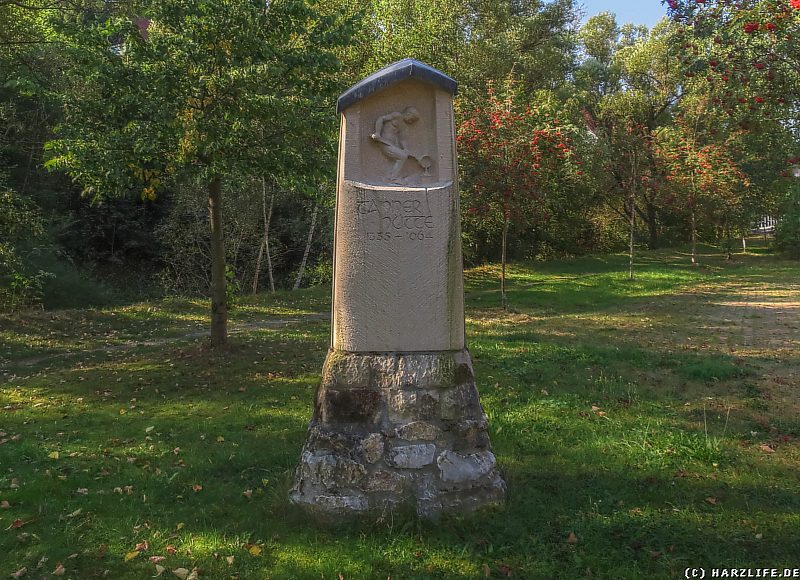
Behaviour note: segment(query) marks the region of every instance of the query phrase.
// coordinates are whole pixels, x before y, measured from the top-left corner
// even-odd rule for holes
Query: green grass
[[[700,268],[690,268],[686,256],[666,251],[643,254],[635,282],[626,280],[627,258],[621,255],[511,266],[508,312],[500,309],[496,266],[467,272],[467,333],[496,454],[509,490],[505,508],[430,524],[399,514],[333,528],[316,526],[287,503],[287,491],[310,417],[314,392],[328,344],[329,322],[310,315],[329,310],[329,288],[246,297],[232,314],[232,348],[211,354],[204,345],[207,306],[203,301],[176,299],[103,309],[28,313],[0,319],[0,448],[0,516],[0,577],[27,566],[29,577],[49,576],[61,561],[69,578],[143,578],[156,574],[150,556],[163,556],[164,578],[175,568],[198,569],[201,578],[480,578],[484,577],[545,578],[681,578],[685,567],[797,567],[800,544],[800,348],[800,267],[762,253],[739,257],[731,263],[707,248]],[[146,540],[148,549],[125,561]]]

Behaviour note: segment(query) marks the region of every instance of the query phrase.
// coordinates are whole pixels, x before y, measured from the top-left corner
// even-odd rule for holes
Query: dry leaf
[[[182,580],[186,580],[189,574],[189,570],[185,568],[178,568],[171,571],[176,576]]]
[[[225,560],[229,566],[233,565],[233,563],[235,558],[232,554],[231,556],[226,556]]]
[[[217,442],[219,443],[223,443],[225,440],[226,439],[222,436],[218,436],[216,439]]]
[[[260,556],[262,552],[262,548],[260,546],[256,545],[251,545],[248,550],[251,555],[255,557]]]
[[[248,489],[241,493],[247,498],[251,500],[253,492],[252,489]]]
[[[198,573],[197,568],[194,568],[186,579],[187,580],[198,580]]]
[[[7,500],[3,500],[1,501],[0,502],[0,509],[8,509],[11,507],[9,502]]]
[[[484,577],[488,578],[491,574],[491,572],[490,568],[488,564],[484,563],[482,567]]]
[[[161,575],[165,570],[165,567],[158,564],[157,563],[155,567],[156,569],[156,574],[152,577],[157,577]]]
[[[53,575],[58,576],[63,576],[65,573],[65,569],[64,567],[60,562],[52,573]]]
[[[708,496],[705,500],[705,502],[711,505],[717,505],[718,501],[718,500],[716,497],[712,496]]]
[[[155,428],[155,426],[149,426],[145,429],[145,433],[148,434],[152,432]]]
[[[567,539],[567,543],[572,545],[576,545],[578,543],[578,539],[575,533],[574,532],[570,532]]]
[[[176,526],[176,531],[179,531],[184,528],[185,524],[183,522],[179,522]]]
[[[177,553],[177,549],[173,546],[172,545],[168,545],[165,549],[166,553],[170,555],[174,555]]]
[[[80,508],[69,514],[67,514],[67,517],[71,517],[70,518],[78,516],[82,511],[82,508]]]
[[[763,539],[763,533],[759,533],[755,535],[755,537],[758,541],[759,540]]]
[[[22,527],[27,523],[20,519],[15,519],[6,529],[6,531],[14,529],[18,529]]]
[[[11,576],[9,577],[16,579],[20,578],[26,574],[27,572],[27,567],[24,567],[9,575]]]
[[[147,540],[144,541],[136,544],[135,550],[138,551],[147,551],[149,547]]]
[[[49,458],[54,459],[59,459],[59,453],[58,451],[54,451],[48,454],[48,456]]]
[[[759,450],[765,453],[770,454],[775,453],[775,451],[770,445],[766,444],[762,444],[759,446]]]
[[[202,491],[203,487],[203,486],[198,484],[194,484],[193,486],[192,484],[192,489],[195,493],[196,492]]]
[[[140,552],[135,550],[127,553],[126,554],[123,561],[127,562],[134,559],[140,555]]]

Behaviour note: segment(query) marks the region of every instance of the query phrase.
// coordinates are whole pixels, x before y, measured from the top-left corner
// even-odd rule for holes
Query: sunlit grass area
[[[423,523],[403,513],[377,515],[365,522],[321,528],[288,505],[287,491],[311,414],[314,391],[328,345],[330,288],[244,297],[232,312],[232,348],[215,354],[206,348],[206,302],[179,298],[108,309],[27,313],[0,319],[0,573],[4,578],[26,566],[29,577],[49,576],[62,563],[68,577],[144,578],[182,568],[208,578],[502,578],[655,578],[681,576],[685,567],[798,567],[800,516],[800,266],[765,254],[737,255],[733,261],[707,247],[697,268],[684,255],[669,251],[645,253],[638,261],[635,281],[628,281],[626,255],[511,266],[508,311],[499,308],[498,266],[467,271],[467,332],[494,447],[509,490],[507,506],[466,518]]]

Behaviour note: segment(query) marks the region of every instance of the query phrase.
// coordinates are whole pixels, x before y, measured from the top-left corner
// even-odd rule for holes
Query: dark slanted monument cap
[[[441,72],[415,59],[408,58],[396,62],[370,75],[340,95],[337,102],[337,114],[340,114],[349,107],[359,101],[398,82],[412,78],[427,82],[443,89],[453,95],[456,93],[458,84],[455,80]]]

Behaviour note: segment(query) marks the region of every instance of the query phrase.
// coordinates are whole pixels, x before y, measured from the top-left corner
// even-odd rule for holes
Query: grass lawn
[[[800,265],[763,254],[738,255],[729,262],[709,248],[696,269],[675,250],[642,254],[635,282],[627,281],[627,256],[616,255],[510,267],[509,311],[499,310],[498,267],[484,267],[467,272],[467,333],[495,452],[509,489],[507,506],[466,519],[447,518],[435,525],[398,514],[333,528],[319,528],[288,504],[287,491],[311,415],[313,394],[328,344],[329,288],[246,297],[232,313],[232,349],[212,354],[204,346],[207,306],[203,301],[175,299],[100,310],[37,312],[0,318],[0,578],[27,567],[25,578],[51,577],[53,571],[69,578],[147,578],[164,568],[162,577],[239,578],[390,579],[427,578],[682,578],[686,567],[800,568]]]

